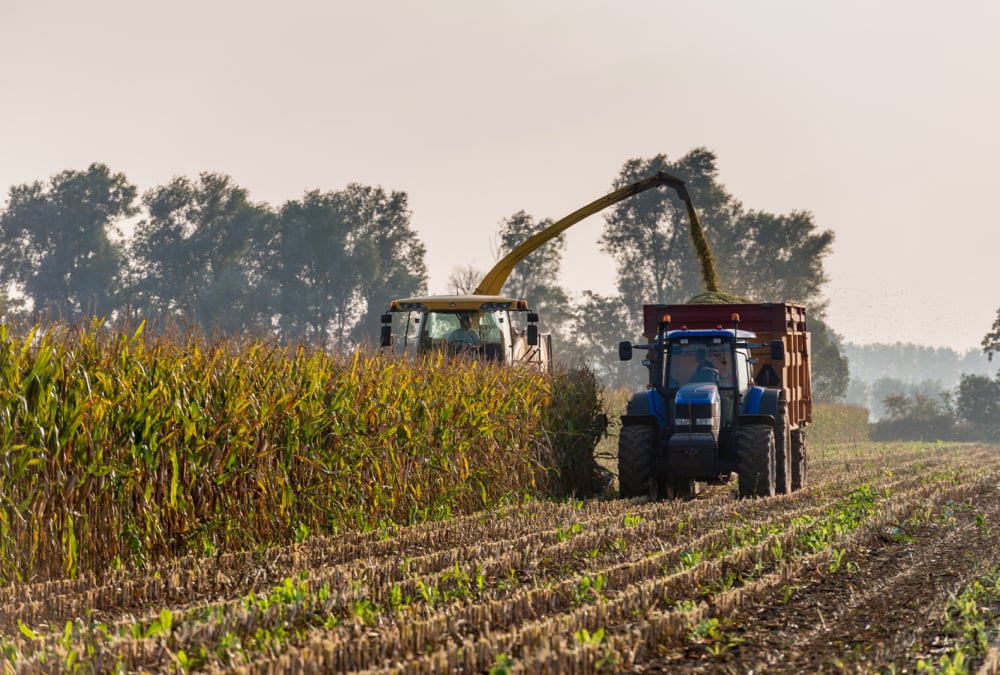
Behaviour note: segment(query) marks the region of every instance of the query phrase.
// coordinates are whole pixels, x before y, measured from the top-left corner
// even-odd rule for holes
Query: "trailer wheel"
[[[774,431],[775,445],[775,463],[776,469],[775,488],[776,494],[787,494],[794,490],[793,483],[793,464],[791,436],[787,421],[787,402],[779,401]]]
[[[736,444],[738,487],[740,498],[775,496],[775,438],[774,429],[768,425],[755,424],[740,427],[736,436]]]
[[[793,491],[802,489],[807,483],[807,461],[806,434],[804,430],[800,429],[795,429],[791,433],[792,483],[792,489]]]
[[[619,495],[626,498],[644,496],[650,493],[650,482],[652,478],[653,452],[653,444],[658,435],[658,428],[650,425],[636,424],[622,426],[619,438],[618,463]]]

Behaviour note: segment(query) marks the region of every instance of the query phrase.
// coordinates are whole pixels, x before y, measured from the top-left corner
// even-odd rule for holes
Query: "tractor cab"
[[[710,330],[682,330],[667,332],[664,342],[665,363],[663,377],[653,384],[665,401],[671,402],[663,426],[674,426],[674,432],[688,434],[710,433],[714,442],[731,433],[739,407],[752,383],[752,362],[748,341],[756,337],[753,333],[741,330],[720,329]]]

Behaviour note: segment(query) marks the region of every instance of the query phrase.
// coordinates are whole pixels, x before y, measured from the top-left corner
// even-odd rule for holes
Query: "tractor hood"
[[[686,433],[709,433],[717,437],[719,430],[721,415],[721,401],[718,389],[714,383],[688,383],[680,387],[675,398],[675,424],[677,432]]]

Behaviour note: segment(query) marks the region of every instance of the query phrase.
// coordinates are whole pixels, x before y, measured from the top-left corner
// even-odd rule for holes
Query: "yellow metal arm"
[[[568,215],[528,239],[505,256],[487,273],[474,292],[475,294],[498,295],[515,266],[538,248],[581,220],[614,204],[656,186],[664,185],[674,188],[685,203],[695,247],[701,252],[702,248],[709,249],[689,195],[683,180],[666,172],[660,171],[653,175],[614,191],[590,203]],[[699,255],[702,260],[702,273],[707,292],[718,292],[718,284],[714,268],[710,255],[706,259]]]

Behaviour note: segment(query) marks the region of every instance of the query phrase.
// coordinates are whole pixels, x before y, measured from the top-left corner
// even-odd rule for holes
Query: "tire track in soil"
[[[700,550],[703,544],[722,535],[727,524],[788,526],[793,518],[820,510],[863,480],[877,489],[892,489],[900,503],[910,504],[897,514],[905,518],[919,501],[910,490],[926,483],[927,469],[942,465],[976,467],[978,477],[963,476],[963,484],[948,486],[940,500],[974,501],[989,523],[1000,523],[1000,490],[995,473],[998,455],[966,451],[961,458],[919,454],[919,467],[909,458],[897,458],[890,471],[867,458],[842,464],[850,473],[833,467],[807,490],[768,500],[734,501],[726,488],[692,501],[649,503],[621,500],[577,507],[544,505],[408,528],[385,540],[377,532],[345,537],[339,542],[329,538],[272,551],[263,576],[266,580],[290,576],[300,568],[308,571],[313,582],[329,579],[344,588],[359,570],[392,582],[403,573],[395,569],[400,555],[409,555],[417,579],[437,583],[457,560],[477,560],[492,572],[520,563],[526,548],[533,557],[552,559],[550,565],[535,565],[531,578],[522,580],[525,590],[543,584],[570,586],[580,574],[615,576],[620,569],[666,562],[672,570],[682,549]],[[908,545],[875,530],[857,538],[845,559],[862,563],[857,572],[830,574],[817,563],[793,572],[787,582],[797,588],[787,600],[783,595],[784,583],[764,589],[752,600],[719,615],[733,625],[740,621],[739,635],[746,641],[727,652],[725,660],[713,659],[698,647],[674,654],[668,672],[831,672],[904,658],[917,659],[912,649],[931,649],[940,632],[940,614],[949,594],[958,591],[978,570],[966,551],[977,550],[989,561],[1000,562],[995,541],[990,549],[975,526],[975,511],[958,509],[952,524],[928,523],[912,531],[918,541]],[[213,590],[214,572],[203,581],[173,592],[160,589],[141,600],[108,607],[120,620],[129,621],[134,608],[148,615],[155,603],[171,600],[175,611],[210,601],[234,607],[240,594],[262,587],[259,579],[244,587],[239,581]],[[574,612],[557,599],[507,627],[511,637],[539,622],[538,631],[553,632],[546,622],[569,624]],[[73,583],[60,587],[69,594],[66,604],[49,612],[50,621],[87,605],[96,592],[92,585]],[[602,556],[587,565],[575,556],[620,536],[628,553]],[[35,593],[61,586],[53,584],[4,591],[6,597],[27,601]],[[521,595],[487,591],[478,601],[484,605],[507,603]],[[653,564],[643,581],[668,588],[669,582]],[[662,663],[636,664],[636,672],[661,672]],[[459,604],[427,625],[456,618]],[[564,540],[562,530],[578,523],[584,530]],[[417,624],[424,613],[417,605],[405,617]],[[641,516],[644,522],[627,527],[624,515]],[[507,622],[496,619],[491,630],[503,630]],[[491,642],[476,642],[476,649],[492,650]],[[978,472],[985,467],[995,471],[988,479]],[[308,641],[318,640],[323,631],[311,631]],[[854,654],[851,647],[857,642],[868,647]],[[176,572],[192,561],[167,566]],[[141,574],[136,590],[151,578]],[[238,564],[246,560],[234,555],[226,559]],[[377,663],[392,669],[392,660]]]
[[[867,672],[893,664],[914,671],[918,659],[933,657],[932,649],[941,647],[944,606],[985,568],[983,563],[1000,559],[996,532],[976,525],[976,508],[988,523],[1000,523],[1000,487],[993,480],[980,484],[970,500],[976,506],[956,512],[953,521],[925,523],[909,532],[912,542],[900,542],[887,533],[875,533],[862,549],[850,552],[853,560],[862,555],[857,571],[832,573],[804,569],[789,580],[794,595],[787,601],[780,590],[756,607],[753,618],[740,633],[743,643],[734,651],[732,660],[685,668],[685,672],[778,673]]]

